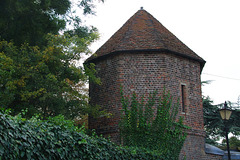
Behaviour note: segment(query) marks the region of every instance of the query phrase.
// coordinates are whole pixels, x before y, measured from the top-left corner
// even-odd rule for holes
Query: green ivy
[[[17,116],[13,116],[9,115],[9,111],[0,111],[0,160],[14,159],[17,160],[21,159],[36,160],[62,160],[71,160],[78,159],[85,160],[113,160],[138,159],[147,160],[162,159],[158,153],[147,150],[134,147],[124,147],[116,145],[108,140],[101,137],[93,136],[88,136],[83,128],[76,127],[72,121],[63,119],[65,118],[61,115],[45,120],[41,120],[38,115],[35,116],[28,120],[23,118],[22,114],[18,114]]]
[[[144,96],[139,103],[138,98],[134,92],[130,101],[126,96],[125,97],[122,90],[121,90],[122,116],[120,123],[121,137],[124,145],[143,148],[154,151],[162,155],[166,159],[178,159],[179,155],[187,134],[183,131],[189,127],[183,125],[183,118],[181,117],[177,118],[177,115],[179,107],[179,102],[173,104],[173,99],[169,93],[163,92],[161,97],[157,98],[157,92],[150,94],[146,103],[144,103]]]

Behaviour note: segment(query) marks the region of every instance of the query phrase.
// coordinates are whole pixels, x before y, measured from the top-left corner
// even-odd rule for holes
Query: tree
[[[213,101],[211,101],[209,97],[204,97],[203,95],[203,110],[204,122],[204,126],[206,133],[206,143],[213,144],[215,144],[216,146],[218,140],[220,139],[220,132],[222,136],[224,134],[223,131],[224,127],[219,113],[219,108],[211,103],[213,103]]]
[[[236,148],[240,147],[240,141],[237,137],[233,136],[232,137],[231,136],[229,140],[230,146],[230,148],[234,149],[238,149]]]
[[[43,117],[54,116],[59,114],[63,114],[68,118],[74,118],[81,113],[84,114],[88,111],[88,96],[83,92],[84,86],[88,79],[87,74],[95,71],[93,68],[84,70],[82,67],[77,67],[73,60],[78,60],[80,57],[80,53],[78,54],[73,50],[80,50],[80,47],[84,52],[83,46],[72,46],[75,37],[69,37],[65,35],[60,36],[50,35],[48,37],[48,45],[42,50],[36,46],[30,46],[25,43],[20,48],[13,45],[13,43],[9,43],[5,41],[0,41],[1,65],[1,77],[5,77],[1,83],[0,90],[2,95],[0,98],[0,106],[7,108],[12,108],[15,115],[23,109],[28,108],[30,117],[35,113],[42,113]],[[89,41],[89,39],[95,39],[96,34],[94,34],[86,39],[81,38],[81,41]],[[86,70],[88,73],[84,74]]]
[[[182,147],[186,137],[186,133],[184,132],[188,127],[183,124],[183,119],[181,116],[177,121],[177,114],[179,106],[179,103],[174,104],[171,96],[164,91],[161,97],[157,98],[155,93],[149,95],[148,101],[144,105],[144,98],[143,96],[141,102],[138,102],[137,97],[134,92],[130,102],[128,98],[124,97],[123,92],[121,93],[122,97],[121,99],[122,105],[122,119],[120,122],[120,126],[121,136],[124,145],[149,149],[149,150],[158,152],[166,158],[164,159],[178,159]]]
[[[229,138],[229,141],[230,149],[236,150],[240,150],[237,148],[240,147],[240,141],[237,137],[233,136]],[[226,148],[226,139],[223,139],[222,142],[223,147]]]
[[[23,0],[2,0],[0,3],[0,39],[5,39],[0,42],[0,107],[9,108],[13,109],[12,113],[17,114],[23,109],[28,109],[29,117],[36,113],[41,113],[43,117],[52,116],[62,114],[71,119],[90,112],[96,113],[97,107],[90,108],[88,105],[88,97],[85,91],[85,85],[89,78],[92,78],[95,83],[100,83],[99,79],[94,76],[95,71],[93,63],[83,68],[76,63],[81,59],[82,55],[91,53],[88,46],[98,38],[98,33],[95,27],[90,27],[82,26],[80,17],[75,15],[72,11],[73,4],[68,0],[37,0],[33,1]],[[93,0],[79,0],[77,4],[83,11],[83,14],[93,14],[92,5]],[[66,27],[71,24],[70,29]]]
[[[15,71],[13,61],[10,57],[6,56],[4,53],[0,52],[0,106],[2,106],[4,104],[8,104],[13,100],[14,96],[14,95],[11,91],[10,86],[11,88],[11,80],[13,75]],[[9,88],[7,89],[2,89],[4,88]]]
[[[39,46],[46,45],[47,41],[46,41],[45,37],[48,33],[55,34],[59,34],[59,31],[65,32],[66,31],[76,34],[81,37],[84,34],[90,29],[81,25],[81,18],[73,13],[76,13],[72,8],[77,7],[83,10],[83,14],[93,14],[93,0],[80,0],[71,2],[70,0],[0,0],[0,39],[3,39],[7,41],[11,40],[18,46],[25,42],[29,43],[31,45],[37,45]],[[66,29],[67,25],[71,25],[71,29]]]
[[[203,95],[203,107],[204,121],[204,125],[206,133],[206,142],[212,144],[217,144],[217,141],[221,138],[219,137],[224,138],[225,136],[224,128],[224,124],[221,118],[219,113],[219,109],[223,107],[224,104],[215,105],[211,104],[214,102],[212,101],[211,101],[209,97],[204,97]],[[227,124],[230,130],[229,132],[236,136],[240,135],[240,123],[239,125],[240,117],[240,111],[237,109],[236,109],[232,111],[232,114],[229,121],[228,120]],[[232,107],[231,106],[232,103],[228,102],[228,106]]]

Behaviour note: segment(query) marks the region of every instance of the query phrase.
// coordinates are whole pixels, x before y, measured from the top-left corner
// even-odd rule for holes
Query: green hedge
[[[14,116],[10,116],[9,114],[0,112],[0,160],[11,159],[30,159],[32,160],[37,159],[42,160],[61,159],[85,159],[89,160],[93,159],[96,160],[105,160],[112,159],[116,160],[121,159],[162,159],[158,153],[154,153],[150,151],[142,149],[134,148],[129,148],[118,146],[108,140],[101,137],[93,136],[89,136],[85,133],[84,129],[74,126],[72,121],[64,120],[63,116],[59,116],[54,118],[50,118],[47,120],[41,120],[36,116],[28,120],[24,119],[21,115]]]

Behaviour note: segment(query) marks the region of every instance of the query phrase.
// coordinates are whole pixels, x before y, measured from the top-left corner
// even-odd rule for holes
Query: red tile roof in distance
[[[90,57],[87,61],[91,61],[108,56],[109,55],[116,54],[120,52],[135,52],[139,53],[142,51],[152,51],[163,52],[163,51],[179,55],[188,58],[193,59],[200,62],[202,68],[206,62],[183,43],[167,29],[156,19],[150,14],[146,10],[140,9],[103,45],[97,50],[95,54]]]

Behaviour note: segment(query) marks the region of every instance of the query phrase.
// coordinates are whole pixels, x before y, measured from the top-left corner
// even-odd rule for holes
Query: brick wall
[[[183,160],[186,156],[187,160],[202,160],[206,159],[205,150],[205,138],[203,136],[199,136],[191,134],[189,134],[186,139],[184,145],[184,146],[181,151],[181,154],[179,159]]]
[[[121,105],[120,100],[120,86],[121,84],[125,95],[131,96],[133,92],[140,96],[148,97],[148,94],[157,90],[160,95],[165,87],[175,99],[175,101],[182,96],[181,85],[184,85],[186,89],[185,93],[186,99],[186,111],[182,113],[182,108],[179,108],[179,115],[184,116],[184,123],[192,128],[189,131],[189,135],[186,141],[181,155],[186,155],[187,159],[193,155],[201,156],[205,156],[204,147],[203,114],[202,107],[201,91],[200,68],[199,62],[177,56],[172,54],[152,52],[142,52],[114,54],[102,60],[95,62],[98,71],[98,75],[101,79],[103,85],[99,86],[90,83],[90,104],[98,104],[104,107],[108,111],[112,113],[113,117],[108,119],[102,118],[95,119],[91,117],[89,119],[89,129],[96,129],[96,132],[105,136],[112,136],[112,140],[117,143],[120,143],[118,123],[120,116]]]
[[[98,134],[103,134],[104,138],[105,137],[111,136],[113,141],[115,142],[119,142],[118,127],[118,122],[120,117],[120,113],[119,110],[121,106],[120,103],[120,86],[119,73],[120,75],[118,64],[119,62],[120,61],[113,57],[97,63],[96,64],[96,68],[98,72],[98,75],[101,79],[102,84],[100,86],[94,84],[90,82],[89,89],[90,103],[93,104],[97,104],[101,106],[108,112],[112,113],[112,118],[107,118],[101,117],[96,119],[92,117],[89,117],[89,129],[95,129]]]

